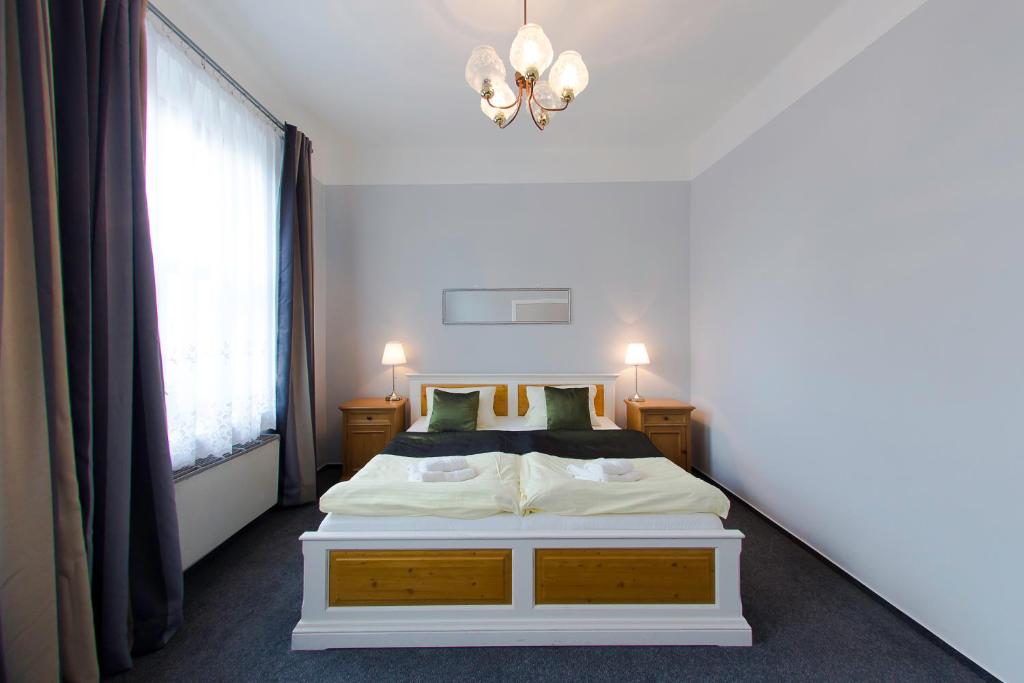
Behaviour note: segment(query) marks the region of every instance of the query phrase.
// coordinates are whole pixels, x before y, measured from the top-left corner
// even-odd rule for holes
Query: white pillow
[[[527,426],[534,428],[547,429],[547,413],[544,386],[526,386],[526,393],[529,406],[525,416]],[[557,388],[588,388],[589,409],[592,426],[600,426],[596,410],[596,401],[597,385],[548,385]]]
[[[454,388],[436,387],[440,391],[463,394],[480,391],[477,421],[477,430],[486,429],[494,429],[497,425],[494,410],[494,401],[496,386],[482,386],[480,387],[472,387]],[[426,417],[428,426],[432,417],[435,387],[430,387],[426,389],[427,411]]]

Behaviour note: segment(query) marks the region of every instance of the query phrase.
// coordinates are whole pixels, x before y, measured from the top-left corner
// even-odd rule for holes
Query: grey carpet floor
[[[114,681],[475,681],[773,681],[972,681],[995,680],[947,649],[735,499],[727,526],[741,529],[746,534],[741,566],[744,612],[753,629],[754,645],[750,648],[685,647],[574,647],[335,650],[319,652],[290,652],[289,635],[300,613],[302,567],[298,534],[317,526],[322,516],[313,505],[269,511],[185,573],[185,624],[165,649],[137,659],[134,669]]]

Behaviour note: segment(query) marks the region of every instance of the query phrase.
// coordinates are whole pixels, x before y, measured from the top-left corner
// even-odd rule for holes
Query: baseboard
[[[951,645],[941,637],[906,612],[871,588],[866,584],[802,538],[790,531],[765,512],[702,470],[693,467],[696,474],[726,491],[734,498],[738,500],[769,524],[805,550],[858,587],[872,598],[973,671],[987,679],[999,683],[1000,679],[981,665]]]

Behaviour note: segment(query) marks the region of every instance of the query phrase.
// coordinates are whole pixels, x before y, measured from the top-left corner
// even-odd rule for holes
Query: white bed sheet
[[[521,456],[519,473],[520,501],[523,512],[535,511],[569,516],[715,513],[725,519],[731,503],[719,488],[694,476],[664,457],[635,458],[628,461],[641,476],[634,482],[597,482],[577,479],[568,470],[568,466],[584,467],[588,461],[532,452]]]
[[[713,530],[724,528],[718,516],[708,513],[648,514],[569,516],[538,513],[523,516],[512,514],[499,514],[477,519],[462,519],[426,516],[367,517],[329,513],[320,524],[319,531],[328,532],[368,531],[373,532],[418,531],[459,532],[502,531],[584,531],[588,530],[637,531]]]
[[[525,416],[500,416],[495,418],[496,426],[491,430],[510,431],[530,431],[537,429],[527,425],[527,421]],[[620,428],[614,421],[606,416],[597,416],[598,424],[593,428],[596,430],[619,430]],[[420,417],[406,430],[410,432],[428,432],[428,422],[426,417]]]
[[[464,519],[481,518],[504,513],[518,513],[520,455],[493,452],[466,455],[467,466],[477,472],[471,479],[455,482],[414,482],[408,480],[408,466],[418,462],[417,458],[380,454],[374,457],[349,480],[336,483],[319,498],[321,512],[348,515],[400,517],[419,516],[443,516]]]

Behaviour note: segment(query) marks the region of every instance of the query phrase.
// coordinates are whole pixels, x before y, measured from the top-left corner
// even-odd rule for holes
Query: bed
[[[510,507],[504,492],[491,507],[485,497],[459,499],[467,489],[441,484],[420,485],[424,495],[435,496],[445,514],[403,514],[404,495],[393,495],[395,507],[380,515],[371,504],[353,506],[353,492],[364,486],[365,501],[374,500],[373,467],[354,478],[341,506],[333,509],[327,494],[321,508],[329,511],[318,529],[301,535],[304,558],[303,613],[292,634],[292,649],[307,650],[346,647],[386,647],[538,645],[750,645],[752,632],[742,613],[739,590],[739,559],[743,534],[723,527],[719,514],[687,511],[686,504],[662,495],[662,512],[630,514],[556,514]],[[649,467],[663,467],[654,458],[664,461],[642,433],[620,430],[613,423],[615,375],[505,376],[410,375],[412,427],[391,442],[377,462],[376,472],[399,467],[406,459],[455,454],[493,463],[494,472],[477,486],[509,487],[510,463],[518,463],[517,478],[528,459],[557,472],[562,458],[625,457]],[[597,385],[600,394],[594,432],[552,432],[528,429],[524,421],[526,386],[543,385]],[[495,385],[496,426],[476,432],[438,434],[425,432],[426,388]],[[546,508],[571,499],[572,482],[551,482],[552,473],[533,472],[525,485]],[[619,509],[603,495],[595,509]]]

